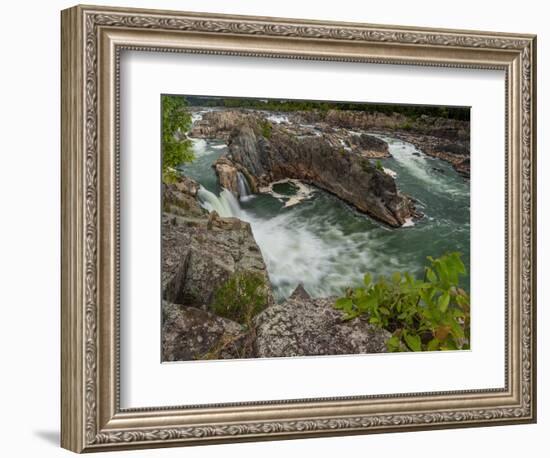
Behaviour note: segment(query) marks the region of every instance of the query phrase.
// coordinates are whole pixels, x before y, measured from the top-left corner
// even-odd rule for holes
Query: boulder
[[[259,314],[255,320],[255,327],[254,353],[255,357],[278,357],[355,354],[387,352],[386,341],[392,336],[389,332],[375,327],[362,318],[358,318],[348,321],[342,320],[342,313],[332,307],[336,298],[327,298],[311,299],[302,287],[294,292],[291,297],[281,304],[272,305]]]
[[[201,207],[197,199],[197,194],[200,187],[199,183],[192,179],[183,175],[174,183],[167,184],[165,183],[162,184],[163,211],[169,213],[182,216],[195,217],[201,217],[206,215],[207,211]]]
[[[230,191],[239,198],[238,177],[238,170],[236,166],[225,156],[221,156],[214,162],[213,166],[217,175],[220,186]]]
[[[351,147],[357,152],[365,157],[374,158],[386,158],[390,156],[388,144],[384,141],[374,136],[363,133],[359,135],[350,135],[346,140]]]
[[[243,357],[245,337],[242,326],[235,322],[196,308],[183,306],[163,301],[162,344],[162,362],[204,359],[222,359]]]
[[[208,310],[218,288],[226,282],[234,273],[243,271],[260,274],[264,278],[269,290],[268,303],[273,299],[266,267],[260,250],[254,238],[249,224],[236,218],[223,218],[213,212],[201,218],[185,217],[164,214],[162,220],[162,276],[163,296],[167,301]]]

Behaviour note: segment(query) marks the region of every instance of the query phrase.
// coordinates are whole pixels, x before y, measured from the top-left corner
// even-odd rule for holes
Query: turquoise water
[[[197,180],[203,187],[199,195],[204,207],[210,210],[215,209],[223,216],[235,216],[250,222],[256,240],[263,254],[276,297],[280,300],[290,295],[299,282],[303,283],[307,291],[314,296],[340,295],[345,287],[361,283],[364,273],[370,272],[375,276],[388,275],[395,271],[408,271],[422,277],[427,255],[436,257],[448,251],[461,251],[468,272],[470,263],[470,201],[469,182],[458,175],[449,164],[423,154],[410,144],[384,136],[378,136],[388,142],[392,157],[381,161],[383,166],[396,174],[396,180],[401,191],[410,195],[418,201],[417,206],[425,216],[410,226],[396,229],[389,228],[356,211],[336,197],[313,187],[301,188],[306,198],[292,206],[285,206],[288,197],[296,193],[298,187],[290,182],[273,186],[274,194],[258,194],[238,201],[231,193],[219,189],[212,163],[227,150],[223,143],[194,139],[195,162],[182,168],[183,172]],[[463,279],[463,287],[469,291],[469,276]]]

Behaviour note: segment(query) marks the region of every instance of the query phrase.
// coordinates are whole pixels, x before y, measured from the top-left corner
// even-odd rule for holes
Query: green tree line
[[[185,96],[190,106],[234,108],[244,108],[286,112],[318,110],[322,111],[335,110],[345,110],[369,112],[377,112],[390,115],[394,113],[402,114],[413,119],[422,115],[467,121],[470,121],[470,107],[431,106],[425,105],[371,104],[373,103],[340,102],[301,100],[246,98],[215,97]]]

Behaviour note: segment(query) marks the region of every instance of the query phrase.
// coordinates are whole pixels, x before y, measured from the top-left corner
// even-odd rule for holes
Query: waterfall
[[[237,172],[238,185],[238,189],[239,195],[241,200],[247,200],[246,198],[250,196],[251,194],[249,185],[247,180],[241,172]]]
[[[198,196],[202,206],[209,211],[216,211],[221,217],[229,217],[234,216],[239,217],[241,213],[240,205],[234,195],[229,191],[223,188],[219,196],[218,196],[202,186],[198,190]]]

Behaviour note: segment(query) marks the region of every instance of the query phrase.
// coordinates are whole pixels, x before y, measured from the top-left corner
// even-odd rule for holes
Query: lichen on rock
[[[343,321],[341,313],[333,308],[335,298],[311,298],[300,285],[289,298],[282,303],[271,306],[256,317],[256,335],[254,343],[254,352],[257,357],[274,357],[336,355],[386,352],[386,340],[392,335],[391,334],[370,324],[364,319],[356,319],[348,321]]]

